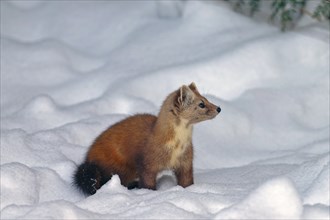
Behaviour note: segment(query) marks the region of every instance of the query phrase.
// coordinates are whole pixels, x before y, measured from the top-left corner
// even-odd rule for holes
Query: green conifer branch
[[[284,31],[295,26],[296,23],[300,20],[303,15],[307,15],[320,21],[325,20],[330,20],[330,0],[321,0],[320,4],[316,8],[313,13],[306,10],[306,5],[308,0],[272,0],[271,6],[272,12],[269,18],[271,22],[275,22],[275,20],[279,21],[281,26],[281,30]],[[260,11],[260,8],[263,1],[261,0],[224,0],[230,3],[235,11],[244,12],[243,8],[248,9],[250,16],[253,16],[256,12]]]

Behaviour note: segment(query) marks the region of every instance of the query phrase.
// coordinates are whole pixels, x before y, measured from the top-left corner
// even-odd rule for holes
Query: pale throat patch
[[[178,166],[180,162],[180,157],[184,154],[187,149],[192,143],[192,125],[188,125],[188,121],[184,120],[182,120],[179,125],[177,125],[173,128],[174,130],[174,134],[175,134],[174,138],[169,141],[166,145],[167,146],[169,150],[171,155],[170,159],[169,164],[168,163],[169,168],[174,168]]]

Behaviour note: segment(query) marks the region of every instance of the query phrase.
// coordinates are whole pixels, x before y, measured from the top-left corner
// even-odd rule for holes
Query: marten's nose
[[[221,112],[221,108],[219,107],[217,107],[217,112],[220,113]]]

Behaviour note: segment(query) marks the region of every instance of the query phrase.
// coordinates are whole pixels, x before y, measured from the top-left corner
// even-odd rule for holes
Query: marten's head
[[[212,119],[220,113],[221,109],[220,107],[213,104],[200,94],[194,82],[189,85],[190,86],[183,85],[176,91],[172,95],[173,99],[171,100],[173,104],[170,110],[174,115],[181,119],[187,120],[188,123],[191,124],[197,123],[205,120]]]

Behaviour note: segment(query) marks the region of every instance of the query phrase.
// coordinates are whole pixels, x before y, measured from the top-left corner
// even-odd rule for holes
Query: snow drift
[[[300,219],[329,218],[329,27],[321,23],[300,27],[291,32],[282,33],[276,28],[250,19],[235,13],[223,3],[213,4],[201,1],[174,2],[130,1],[85,1],[77,3],[72,1],[1,1],[1,219],[46,219],[119,218],[208,219]],[[112,124],[132,114],[144,112],[156,114],[166,95],[182,85],[195,82],[200,91],[211,101],[220,105],[223,111],[216,119],[198,124],[194,129],[194,168],[195,184],[185,189],[177,186],[171,172],[165,172],[159,176],[157,192],[143,189],[129,191],[121,186],[119,178],[115,176],[94,195],[86,198],[72,186],[72,174],[83,158],[90,144],[98,134]]]

